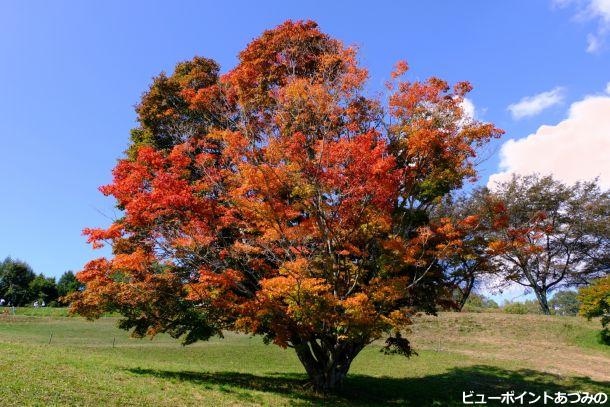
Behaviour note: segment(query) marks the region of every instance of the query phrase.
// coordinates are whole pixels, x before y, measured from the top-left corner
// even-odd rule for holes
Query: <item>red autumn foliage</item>
[[[450,292],[436,261],[459,246],[462,232],[450,224],[431,225],[426,214],[442,197],[476,175],[473,164],[477,147],[502,133],[497,127],[467,118],[460,104],[471,86],[462,82],[452,88],[439,78],[421,82],[398,81],[407,68],[404,62],[396,67],[387,109],[362,91],[368,72],[357,64],[357,51],[322,33],[314,22],[287,22],[255,38],[239,56],[239,65],[221,77],[217,63],[201,57],[177,65],[175,73],[156,78],[137,109],[140,126],[132,132],[132,145],[113,171],[114,181],[100,190],[115,198],[124,215],[108,228],[84,230],[95,248],[107,241],[113,248],[113,258],[91,261],[77,276],[88,287],[73,297],[73,309],[93,319],[109,309],[124,314],[123,327],[141,335],[166,332],[188,343],[230,330],[260,335],[279,346],[294,348],[317,389],[329,389],[340,383],[360,349],[386,334],[395,335],[386,343],[394,350],[410,355],[408,341],[399,335],[417,312],[434,313],[438,306],[450,305]]]

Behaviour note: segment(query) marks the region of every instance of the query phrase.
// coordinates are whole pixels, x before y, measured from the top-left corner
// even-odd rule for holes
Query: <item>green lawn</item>
[[[574,318],[488,314],[443,314],[437,319],[425,317],[414,326],[412,338],[419,355],[410,359],[382,354],[379,346],[371,345],[355,360],[344,388],[338,395],[323,397],[312,393],[303,386],[305,374],[292,351],[265,344],[258,338],[229,334],[224,340],[217,339],[185,347],[165,335],[149,340],[130,339],[127,333],[115,328],[116,319],[108,317],[95,322],[59,316],[63,311],[36,311],[37,316],[24,316],[29,313],[20,309],[16,316],[0,316],[0,406],[37,405],[43,406],[64,405],[212,406],[221,405],[398,405],[421,406],[461,405],[462,392],[471,390],[489,395],[498,395],[506,390],[530,391],[534,393],[581,390],[610,393],[610,350],[595,340],[596,323]],[[535,352],[535,343],[546,336],[540,352]],[[563,362],[553,352],[568,357]]]

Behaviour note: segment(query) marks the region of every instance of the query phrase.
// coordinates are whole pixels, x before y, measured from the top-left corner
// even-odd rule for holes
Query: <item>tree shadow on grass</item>
[[[508,391],[514,391],[517,396],[525,391],[542,396],[545,391],[550,395],[559,392],[587,391],[592,392],[610,392],[610,382],[598,382],[585,377],[564,377],[527,369],[507,370],[492,366],[479,365],[463,368],[454,368],[442,374],[413,378],[374,377],[356,374],[349,375],[343,387],[338,393],[331,395],[318,395],[309,390],[306,385],[306,376],[299,374],[284,374],[258,375],[236,372],[212,372],[172,371],[136,368],[128,370],[134,374],[154,376],[163,379],[190,382],[198,385],[215,386],[221,391],[234,394],[236,398],[245,401],[256,401],[255,397],[245,392],[236,390],[250,390],[280,394],[290,398],[292,405],[306,405],[369,406],[386,405],[426,406],[463,406],[461,393],[471,391],[488,396],[498,396]],[[494,400],[488,400],[488,405],[494,405]],[[529,398],[522,403],[528,405]]]

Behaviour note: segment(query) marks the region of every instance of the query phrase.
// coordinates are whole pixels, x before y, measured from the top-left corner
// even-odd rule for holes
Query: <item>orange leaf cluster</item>
[[[74,309],[92,317],[107,309],[122,312],[138,335],[163,331],[195,340],[228,328],[262,335],[282,346],[296,346],[310,340],[367,344],[386,332],[403,330],[417,311],[433,312],[448,295],[437,260],[460,248],[463,235],[478,222],[476,218],[466,218],[457,226],[448,221],[431,225],[425,213],[444,196],[474,176],[475,149],[502,132],[492,125],[466,118],[460,104],[471,86],[460,82],[452,88],[440,79],[390,84],[389,110],[385,113],[381,101],[368,97],[362,89],[369,73],[357,63],[357,51],[322,33],[314,22],[287,22],[255,39],[239,56],[239,65],[221,77],[217,63],[201,57],[178,65],[173,75],[157,77],[137,108],[140,126],[132,132],[132,146],[115,168],[113,182],[100,190],[115,198],[123,216],[106,229],[84,230],[94,247],[110,242],[114,258],[91,261],[77,276],[88,288],[74,297]],[[403,78],[408,64],[400,62],[391,78]]]

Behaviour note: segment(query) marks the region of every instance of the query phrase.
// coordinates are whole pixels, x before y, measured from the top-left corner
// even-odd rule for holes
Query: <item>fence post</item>
[[[440,318],[438,315],[434,318],[436,318],[437,328],[437,346],[436,351],[439,352],[441,351],[441,333],[439,317]]]

